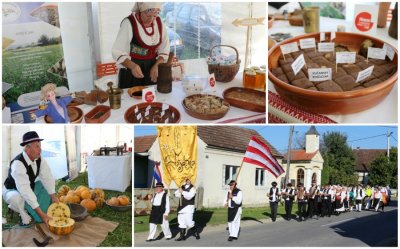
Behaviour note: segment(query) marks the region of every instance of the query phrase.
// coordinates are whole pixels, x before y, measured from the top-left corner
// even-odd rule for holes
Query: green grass
[[[118,212],[113,210],[105,205],[103,208],[97,209],[90,216],[103,218],[105,220],[109,221],[113,221],[119,223],[118,227],[111,233],[105,239],[100,246],[105,247],[132,247],[132,214],[131,210],[124,212]],[[87,186],[87,172],[79,175],[76,179],[68,183],[60,180],[56,182],[56,190],[62,185],[68,185],[73,189],[81,185]],[[108,199],[114,196],[123,195],[129,196],[130,200],[132,196],[131,186],[127,188],[128,192],[122,192],[104,190],[106,199]],[[19,215],[16,213],[11,221],[9,215],[6,216],[7,212],[7,204],[3,201],[2,211],[3,217],[7,217],[8,225],[14,225],[18,223],[19,219]]]
[[[67,80],[59,76],[47,72],[47,70],[60,60],[63,56],[62,44],[55,44],[57,45],[52,45],[40,47],[40,46],[21,49],[16,49],[8,51],[4,51],[2,59],[3,64],[2,69],[2,81],[15,85],[5,94],[5,96],[7,103],[15,102],[21,94],[34,91],[39,91],[44,84],[52,82],[59,86],[67,86]]]
[[[227,222],[227,210],[223,208],[213,208],[211,209],[204,209],[196,211],[194,217],[197,226],[201,227],[213,225],[226,224]],[[243,207],[243,210],[241,218],[242,221],[251,220],[260,222],[260,220],[265,219],[269,219],[271,214],[269,207],[265,207],[249,208]],[[134,232],[143,232],[148,231],[149,227],[149,222],[148,224],[149,216],[139,216],[134,218]],[[171,229],[178,229],[177,216],[176,212],[169,215],[169,220]],[[284,206],[280,204],[278,207],[278,218],[284,215],[285,211]],[[297,204],[295,203],[292,209],[292,216],[297,212]]]

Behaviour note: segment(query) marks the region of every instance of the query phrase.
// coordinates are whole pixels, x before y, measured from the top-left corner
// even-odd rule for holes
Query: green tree
[[[38,41],[39,45],[44,46],[48,45],[49,43],[49,38],[45,35],[41,35]]]
[[[355,164],[355,160],[353,152],[351,148],[347,144],[347,136],[339,132],[327,132],[323,134],[323,138],[322,155],[324,159],[324,167],[322,172],[322,176],[321,183],[324,184],[330,183],[335,184],[339,184],[348,185],[357,183],[357,177],[354,173]]]
[[[393,188],[397,188],[397,177],[398,173],[397,162],[397,147],[392,147],[389,153],[389,158],[385,155],[381,155],[373,161],[372,161],[369,169],[368,176],[369,180],[372,185],[378,185],[385,186],[388,184]]]

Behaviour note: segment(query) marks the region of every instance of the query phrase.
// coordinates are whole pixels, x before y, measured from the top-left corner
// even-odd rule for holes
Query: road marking
[[[340,223],[351,220],[355,219],[356,218],[351,218],[349,219],[343,220],[331,223],[325,224],[326,225],[321,225],[321,227],[328,226],[334,224]]]

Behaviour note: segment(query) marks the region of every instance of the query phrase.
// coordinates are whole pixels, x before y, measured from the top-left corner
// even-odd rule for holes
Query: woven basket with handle
[[[210,51],[210,58],[212,55],[213,50],[217,47],[228,47],[233,49],[236,53],[236,64],[230,65],[221,65],[217,64],[217,65],[208,64],[208,70],[210,74],[214,72],[216,81],[226,83],[232,81],[238,72],[240,67],[240,61],[237,49],[235,47],[228,45],[217,45],[213,47],[212,47]]]

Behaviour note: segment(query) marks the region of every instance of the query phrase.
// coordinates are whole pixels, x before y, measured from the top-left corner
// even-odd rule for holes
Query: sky
[[[316,128],[322,138],[324,133],[335,131],[347,135],[348,139],[347,140],[349,146],[355,149],[359,147],[362,149],[386,149],[387,145],[387,139],[386,132],[392,132],[389,138],[390,146],[398,147],[398,129],[394,126],[347,126],[337,125],[333,126],[323,125],[316,125]],[[252,129],[257,131],[281,153],[287,151],[288,145],[290,125],[249,125],[247,126],[240,126],[242,127]],[[310,125],[296,125],[294,128],[294,132],[292,142],[292,148],[296,147],[296,141],[301,141],[304,137],[306,132],[310,129]],[[156,134],[156,126],[135,126],[134,133],[135,137],[139,136]]]

